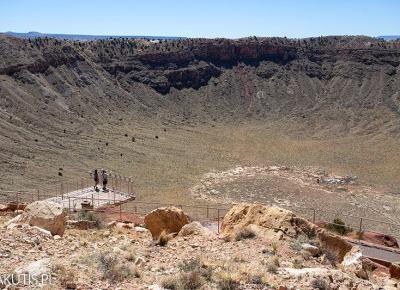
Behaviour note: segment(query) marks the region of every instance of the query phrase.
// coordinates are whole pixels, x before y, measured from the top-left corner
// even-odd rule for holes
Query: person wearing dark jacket
[[[106,189],[107,186],[108,180],[108,175],[106,171],[107,170],[102,169],[101,175],[102,175],[103,191],[106,191],[107,187]]]
[[[94,190],[96,191],[100,190],[98,188],[99,181],[99,177],[98,170],[96,169],[94,169],[94,171],[90,173],[94,180]]]

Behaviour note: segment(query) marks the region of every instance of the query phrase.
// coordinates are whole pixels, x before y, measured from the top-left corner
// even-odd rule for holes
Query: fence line
[[[223,204],[211,206],[207,205],[203,206],[199,205],[162,203],[156,202],[134,201],[130,200],[128,204],[124,204],[124,201],[120,201],[116,200],[114,191],[113,198],[95,198],[93,194],[89,197],[78,197],[61,195],[61,200],[68,200],[68,211],[72,212],[77,210],[73,205],[80,201],[90,200],[94,206],[96,200],[100,205],[100,201],[105,202],[101,207],[110,206],[119,207],[120,221],[123,214],[143,214],[153,209],[163,206],[174,206],[191,211],[193,213],[197,212],[201,221],[217,222],[219,231],[220,220],[233,204]],[[353,225],[359,234],[367,230],[372,230],[367,226],[367,222],[371,222],[392,227],[393,234],[397,237],[400,237],[400,224],[355,215],[308,207],[294,207],[293,211],[303,210],[312,214],[306,218],[314,223],[318,221],[317,217],[329,214],[334,214],[335,218],[345,217],[353,219],[357,222]],[[18,209],[23,205],[38,200],[59,197],[51,194],[40,194],[40,192],[33,193],[28,191],[0,191],[0,202],[6,202]],[[351,224],[341,224],[325,221],[327,225],[334,225],[345,228],[352,229]],[[133,210],[123,210],[123,206],[128,206],[133,207]],[[118,187],[118,180],[114,179],[113,185]],[[105,209],[90,209],[93,211],[100,211]],[[127,185],[131,190],[132,186],[128,181]],[[5,194],[6,200],[2,200],[1,196]],[[380,231],[383,231],[381,227]]]

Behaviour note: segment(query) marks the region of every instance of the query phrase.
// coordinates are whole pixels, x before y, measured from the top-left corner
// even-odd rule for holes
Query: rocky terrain
[[[173,40],[120,39],[88,41],[76,41],[45,38],[23,39],[0,35],[0,161],[2,172],[0,176],[0,190],[54,191],[61,184],[81,177],[94,168],[104,168],[133,177],[135,193],[139,201],[154,201],[168,203],[212,203],[216,201],[260,201],[290,207],[302,214],[300,207],[310,204],[337,212],[345,210],[375,218],[383,217],[390,221],[398,220],[396,195],[400,192],[399,165],[400,44],[397,40],[388,42],[361,36],[311,38],[307,39],[268,38],[220,39],[185,39]],[[202,190],[202,178],[210,172],[225,173],[240,168],[266,168],[277,165],[296,169],[292,176],[268,175],[262,169],[259,175],[240,178]],[[317,168],[331,175],[358,176],[359,187],[332,189],[311,182],[309,168]],[[209,199],[194,199],[190,191],[200,184],[198,195]],[[208,193],[214,189],[222,195],[209,198]]]
[[[1,255],[1,277],[12,274],[19,277],[19,287],[33,289],[287,289],[397,289],[400,270],[396,264],[388,268],[362,257],[359,249],[352,246],[340,237],[321,229],[286,210],[254,204],[240,204],[232,208],[224,218],[220,234],[211,231],[197,222],[192,222],[184,212],[176,208],[161,208],[147,214],[144,219],[146,223],[139,226],[127,223],[112,222],[94,229],[84,230],[70,228],[68,221],[77,217],[72,214],[68,217],[62,212],[57,211],[57,205],[50,202],[32,203],[21,215],[25,218],[15,217],[11,220],[10,212],[1,216],[0,240],[2,244]],[[28,274],[32,277],[45,277],[43,285],[30,285],[20,277]],[[49,231],[56,226],[66,226],[65,232],[53,236]],[[94,218],[92,214],[87,213],[81,216]]]

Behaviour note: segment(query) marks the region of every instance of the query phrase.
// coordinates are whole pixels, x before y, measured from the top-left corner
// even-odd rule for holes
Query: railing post
[[[94,195],[92,193],[91,197],[92,201],[92,205],[94,208]]]
[[[316,215],[316,211],[313,207],[313,222],[315,225]]]
[[[209,207],[207,203],[206,213],[206,217],[209,218]]]
[[[361,239],[362,228],[363,224],[363,218],[360,218],[359,233],[358,237],[359,235],[359,239]]]
[[[220,232],[220,221],[219,216],[220,218],[220,211],[218,207],[217,212],[217,223],[218,235]]]
[[[19,194],[20,193],[16,192],[16,198],[17,202],[16,209],[19,210]]]
[[[64,199],[63,196],[64,191],[63,188],[63,183],[61,183],[60,187],[60,191],[62,199],[63,200]]]
[[[122,204],[119,205],[119,210],[120,220],[122,223]]]
[[[37,189],[37,199],[39,202],[40,198],[40,191],[41,190]]]

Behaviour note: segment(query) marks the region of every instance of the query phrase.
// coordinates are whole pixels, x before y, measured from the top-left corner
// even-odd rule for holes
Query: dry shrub
[[[256,233],[252,230],[247,228],[243,228],[245,229],[242,229],[238,232],[236,233],[235,237],[235,241],[238,241],[246,239],[251,239],[255,237],[256,235]]]
[[[112,253],[101,253],[99,256],[99,261],[100,269],[102,273],[102,278],[109,280],[113,282],[120,282],[133,277],[139,278],[141,276],[137,269],[130,265],[120,261],[119,257]]]
[[[324,279],[320,278],[316,278],[312,280],[311,279],[310,285],[313,289],[326,290],[330,289],[329,284]]]
[[[91,211],[80,211],[77,216],[78,220],[90,221],[95,223],[96,228],[102,228],[104,225],[104,221],[100,216],[95,213]]]
[[[240,284],[238,280],[233,277],[229,274],[225,272],[220,272],[217,279],[218,289],[223,290],[235,290],[239,289]]]
[[[169,241],[170,240],[174,237],[173,236],[172,234],[167,234],[166,231],[162,231],[156,243],[156,245],[161,246],[163,247],[167,245]]]
[[[166,289],[179,290],[192,290],[199,289],[204,283],[202,278],[199,272],[193,271],[186,273],[182,273],[176,276],[171,276],[163,279],[161,283],[161,286]]]
[[[276,256],[272,256],[267,259],[265,263],[267,268],[267,270],[269,273],[273,273],[273,274],[277,273],[278,269],[278,268],[280,265],[279,258]]]

